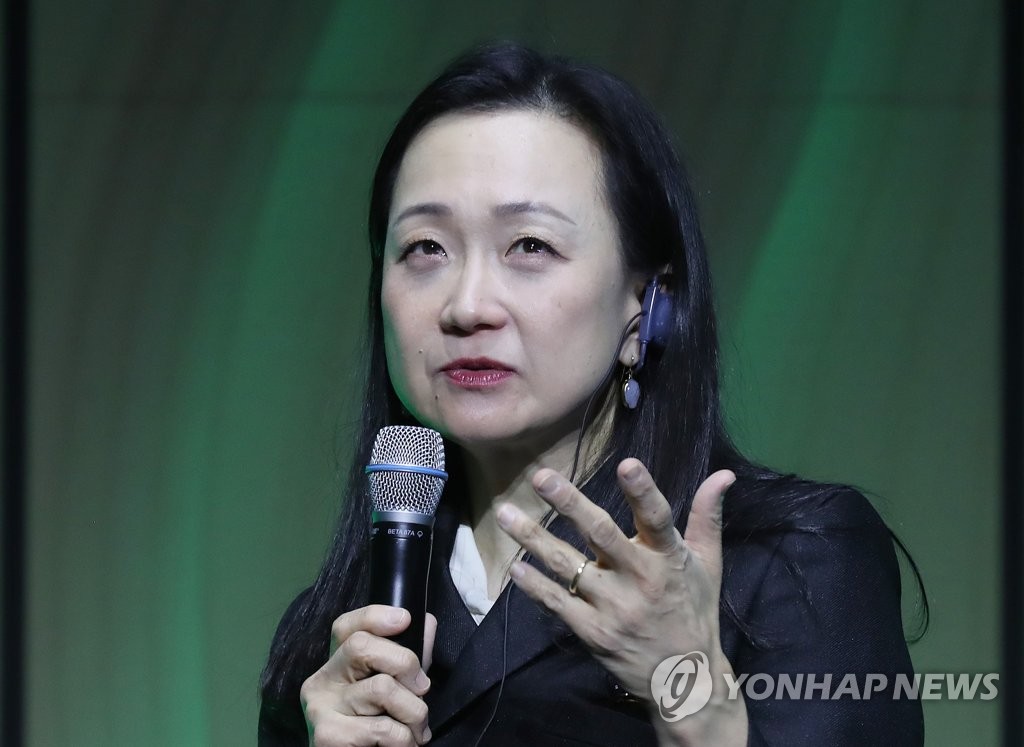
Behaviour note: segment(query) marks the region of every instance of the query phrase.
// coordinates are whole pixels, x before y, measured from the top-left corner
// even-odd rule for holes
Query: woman
[[[850,489],[809,483],[750,464],[732,445],[722,426],[710,277],[692,195],[665,130],[632,88],[605,72],[512,45],[481,49],[455,62],[418,96],[397,124],[377,167],[370,209],[371,280],[366,404],[339,529],[317,581],[290,606],[277,632],[262,683],[260,744],[661,744],[919,744],[923,738],[919,704],[890,695],[895,674],[912,672],[902,632],[899,572],[889,532],[865,499]],[[379,427],[422,423],[445,436],[451,476],[436,519],[424,659],[388,639],[410,624],[409,612],[365,603],[370,505],[362,471]],[[835,698],[821,686],[801,696],[775,697],[733,685],[743,675],[806,677],[883,675],[891,688]],[[665,297],[652,314],[669,314],[666,335],[640,334],[656,292]],[[683,698],[676,675],[690,671],[701,697]]]

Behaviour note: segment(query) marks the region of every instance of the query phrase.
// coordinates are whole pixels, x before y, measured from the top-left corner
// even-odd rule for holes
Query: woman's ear
[[[625,336],[619,351],[619,362],[626,367],[630,367],[636,363],[639,355],[639,324],[645,288],[649,278],[644,275],[636,274],[633,279],[632,293],[627,303],[626,320],[629,324],[629,331]]]
[[[643,366],[641,358],[643,354],[640,338],[641,328],[644,332],[646,344],[665,345],[671,324],[672,310],[671,298],[667,294],[667,284],[671,282],[671,273],[661,273],[656,275],[635,278],[634,294],[629,303],[633,321],[620,351],[619,361],[626,367]]]
[[[619,357],[619,362],[626,367],[632,367],[637,362],[639,346],[637,330],[633,330],[626,338],[620,350]]]

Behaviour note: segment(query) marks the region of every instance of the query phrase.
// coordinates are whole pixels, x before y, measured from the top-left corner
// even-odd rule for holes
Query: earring
[[[636,356],[631,356],[631,364],[626,370],[623,382],[621,395],[624,406],[630,410],[635,410],[639,403],[641,395],[641,388],[637,380],[633,378],[633,363]]]

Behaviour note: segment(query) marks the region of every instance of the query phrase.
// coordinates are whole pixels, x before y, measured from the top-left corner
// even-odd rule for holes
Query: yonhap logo
[[[719,690],[727,700],[748,699],[752,701],[774,700],[857,700],[890,699],[931,700],[935,699],[989,701],[999,696],[999,672],[981,673],[861,673],[742,673],[722,672],[724,689]],[[651,679],[651,696],[658,705],[660,716],[667,722],[675,722],[704,708],[710,700],[713,684],[708,658],[703,652],[695,651],[666,658],[655,669]]]
[[[682,655],[672,656],[662,661],[654,671],[651,680],[651,689],[652,697],[658,705],[661,717],[668,722],[675,722],[702,709],[709,702],[712,692],[712,679],[707,656],[703,652],[695,651]]]

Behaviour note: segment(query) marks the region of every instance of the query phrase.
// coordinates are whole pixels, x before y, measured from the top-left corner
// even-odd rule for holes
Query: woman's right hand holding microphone
[[[400,747],[422,745],[429,741],[428,710],[423,698],[431,684],[426,674],[437,622],[432,614],[426,617],[423,668],[413,652],[387,638],[404,630],[411,621],[409,611],[382,605],[369,605],[342,615],[333,622],[330,655],[326,663],[302,684],[300,696],[309,732],[310,745],[318,747],[358,747],[378,745]]]

